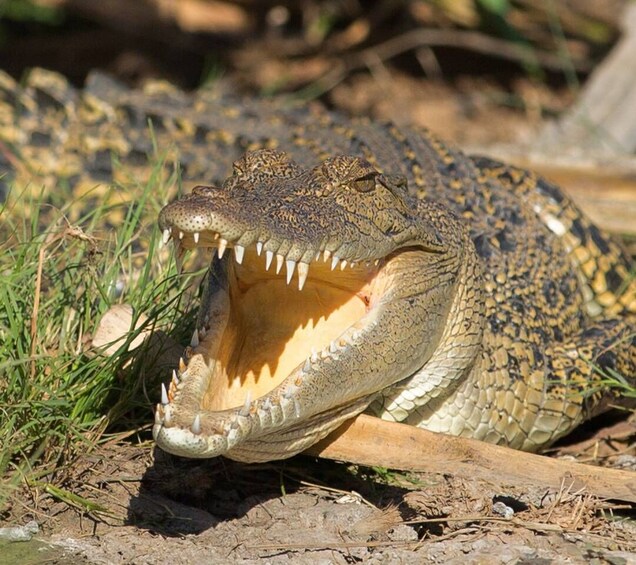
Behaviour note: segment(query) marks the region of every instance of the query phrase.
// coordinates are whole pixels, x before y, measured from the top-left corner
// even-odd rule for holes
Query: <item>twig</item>
[[[332,69],[313,84],[306,87],[300,94],[306,93],[315,96],[331,90],[353,71],[371,68],[406,52],[426,47],[456,47],[520,63],[538,65],[551,70],[560,70],[573,68],[580,72],[590,71],[593,67],[592,61],[569,58],[566,64],[562,55],[544,52],[513,42],[488,36],[479,32],[456,30],[419,28],[390,39],[385,42],[348,55],[336,55]]]
[[[352,55],[350,64],[363,65],[371,53],[382,60],[390,59],[403,53],[421,47],[453,47],[460,48],[521,63],[535,63],[552,70],[561,70],[565,67],[562,55],[540,51],[518,43],[492,37],[479,32],[456,30],[419,28],[390,39],[383,43],[369,48]],[[593,64],[587,60],[576,60],[570,59],[568,63],[568,68],[571,64],[577,71],[590,71]]]
[[[326,491],[333,494],[348,495],[356,498],[366,505],[375,510],[380,510],[377,506],[370,502],[357,492],[350,490],[345,490],[314,483],[301,479],[296,478],[284,472],[284,476],[296,481],[301,485]]]
[[[378,547],[404,545],[414,545],[418,542],[414,540],[394,541],[389,540],[385,541],[351,542],[343,542],[339,541],[320,543],[322,544],[314,543],[295,543],[291,544],[285,543],[275,543],[255,545],[245,545],[245,549],[256,550],[315,550],[342,549],[366,547]]]
[[[37,332],[38,320],[41,292],[43,268],[45,257],[45,252],[52,239],[50,233],[41,245],[38,254],[38,261],[35,284],[34,300],[31,317],[30,332],[30,357],[32,358],[31,365],[31,378],[34,379],[36,375],[37,367],[35,359],[35,354],[37,339]]]

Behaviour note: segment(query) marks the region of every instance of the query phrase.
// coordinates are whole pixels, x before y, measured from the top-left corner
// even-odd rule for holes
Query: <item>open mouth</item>
[[[382,260],[356,262],[342,259],[324,248],[311,252],[311,259],[299,261],[268,249],[268,245],[257,240],[248,246],[233,244],[215,231],[187,232],[169,225],[164,230],[164,241],[174,240],[178,258],[186,249],[213,248],[213,257],[195,331],[180,368],[175,374],[169,388],[164,390],[156,415],[155,435],[178,435],[176,448],[164,441],[159,444],[172,453],[183,454],[180,445],[202,435],[224,437],[228,447],[239,440],[242,420],[253,420],[263,429],[304,416],[303,392],[311,393],[312,376],[322,373],[359,340],[373,317],[372,313],[383,287]],[[175,416],[187,414],[190,421],[185,423]],[[312,399],[312,411],[321,405]],[[180,404],[189,405],[182,412]]]
[[[334,350],[342,346],[337,341],[371,309],[372,290],[379,268],[373,264],[356,265],[321,252],[312,263],[298,262],[264,250],[261,244],[248,247],[235,246],[226,254],[228,243],[217,234],[184,235],[180,245],[196,244],[203,247],[216,242],[216,258],[211,267],[214,275],[225,271],[229,304],[224,330],[209,331],[217,323],[209,306],[219,302],[210,295],[209,304],[202,304],[200,324],[194,339],[194,352],[206,356],[211,375],[201,406],[203,410],[220,411],[245,405],[271,392],[308,359],[317,359],[321,351]],[[223,268],[218,264],[224,261]]]

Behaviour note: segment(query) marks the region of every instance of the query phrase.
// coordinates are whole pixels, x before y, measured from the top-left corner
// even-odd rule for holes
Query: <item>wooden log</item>
[[[346,423],[322,441],[309,449],[306,453],[324,458],[344,461],[367,466],[379,466],[396,469],[452,475],[468,479],[478,479],[502,485],[546,487],[554,489],[569,487],[574,491],[584,488],[586,492],[601,498],[621,500],[636,503],[636,472],[604,468],[527,453],[474,440],[435,433],[402,424],[389,422],[366,415],[360,415]]]

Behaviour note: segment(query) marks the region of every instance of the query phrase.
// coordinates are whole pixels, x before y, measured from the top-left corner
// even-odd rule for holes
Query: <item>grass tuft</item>
[[[131,333],[116,355],[107,358],[90,353],[90,338],[102,314],[115,303],[131,303],[136,314],[145,313],[153,325],[169,334],[182,331],[190,305],[185,291],[193,276],[178,276],[167,250],[157,248],[160,240],[156,222],[157,214],[179,184],[178,171],[166,176],[162,160],[158,160],[146,182],[128,184],[122,200],[120,187],[112,186],[97,200],[90,193],[71,202],[66,208],[52,207],[43,195],[27,196],[27,192],[12,191],[0,209],[0,427],[0,509],[22,481],[55,484],[78,453],[89,451],[100,441],[107,427],[117,424],[128,429],[142,428],[151,422],[150,400],[144,395],[146,374],[134,363],[126,373],[121,369],[129,359],[128,345],[144,326]],[[71,224],[68,216],[79,218]]]

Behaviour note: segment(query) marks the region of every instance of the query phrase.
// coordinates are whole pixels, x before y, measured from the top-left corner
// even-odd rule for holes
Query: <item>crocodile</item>
[[[381,418],[534,452],[549,445],[587,419],[621,401],[606,377],[619,375],[636,381],[636,284],[632,262],[619,242],[592,224],[557,187],[534,173],[483,157],[466,155],[424,129],[343,117],[318,107],[303,107],[239,97],[211,87],[187,94],[160,82],[133,91],[102,75],[92,75],[81,92],[72,88],[60,77],[38,69],[20,85],[0,75],[0,138],[22,161],[37,160],[40,173],[78,186],[96,177],[113,180],[111,153],[131,168],[142,167],[155,146],[169,148],[169,158],[180,165],[184,181],[198,184],[190,194],[165,206],[158,220],[165,241],[174,240],[177,258],[185,249],[212,248],[214,253],[205,282],[196,329],[168,386],[163,385],[152,432],[159,447],[172,453],[192,458],[222,456],[250,463],[285,458],[305,450],[350,418],[365,411]],[[21,169],[4,162],[9,180],[17,180]]]

